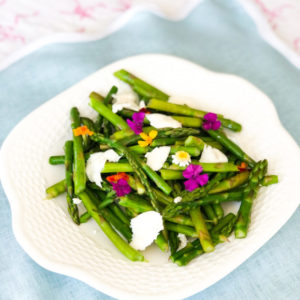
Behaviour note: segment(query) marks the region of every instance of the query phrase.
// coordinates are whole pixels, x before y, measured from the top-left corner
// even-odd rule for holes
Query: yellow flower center
[[[183,151],[178,151],[176,154],[177,158],[181,160],[184,160],[189,158],[189,154],[187,152]]]

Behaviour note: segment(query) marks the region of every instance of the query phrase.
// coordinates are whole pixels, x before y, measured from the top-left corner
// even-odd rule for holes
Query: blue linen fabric
[[[44,47],[19,61],[0,73],[0,118],[1,122],[0,143],[20,120],[34,109],[54,96],[100,68],[116,60],[132,55],[144,53],[163,53],[175,55],[188,59],[214,71],[230,73],[244,77],[262,90],[273,100],[283,124],[295,139],[300,143],[300,127],[298,123],[300,111],[300,72],[275,50],[265,43],[259,35],[254,23],[237,2],[217,0],[202,2],[186,19],[179,22],[172,22],[148,13],[139,13],[124,27],[106,38],[93,42],[70,44],[55,44]],[[287,299],[291,300],[300,298],[300,259],[299,252],[300,212],[299,208],[291,218],[272,239],[243,264],[226,277],[207,289],[187,299],[205,299],[215,300],[240,299],[246,300]],[[32,300],[89,299],[113,299],[77,280],[50,272],[40,267],[23,251],[14,238],[11,225],[11,214],[7,198],[0,186],[0,300],[28,299]]]

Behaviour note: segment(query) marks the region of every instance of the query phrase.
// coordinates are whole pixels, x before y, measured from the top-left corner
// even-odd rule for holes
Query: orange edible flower
[[[89,135],[90,136],[94,134],[94,132],[89,130],[89,128],[88,127],[84,125],[85,126],[76,127],[78,128],[73,129],[74,136],[87,135]]]
[[[239,171],[242,172],[246,171],[248,167],[247,163],[243,162],[238,166]]]
[[[112,182],[117,182],[118,180],[123,179],[127,181],[129,180],[129,175],[123,172],[119,172],[121,173],[117,173],[117,174],[106,177],[106,180],[111,183]]]
[[[145,132],[140,133],[141,138],[145,141],[138,141],[138,144],[142,147],[146,147],[152,143],[153,139],[155,139],[158,133],[156,130],[151,130],[148,136]]]

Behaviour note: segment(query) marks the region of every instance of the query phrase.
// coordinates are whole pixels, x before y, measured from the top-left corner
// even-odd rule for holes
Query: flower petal
[[[209,179],[209,178],[208,174],[201,174],[203,175],[198,175],[196,178],[197,183],[201,186],[202,186],[206,185]]]
[[[183,171],[182,175],[186,178],[188,179],[193,177],[194,172],[193,165],[191,164]]]
[[[207,121],[214,122],[217,120],[217,114],[209,112],[210,113],[205,114],[203,118],[203,119]]]
[[[158,133],[158,131],[154,130],[152,130],[149,132],[149,136],[151,139],[155,139]]]
[[[147,147],[149,144],[149,142],[145,141],[138,141],[138,144],[142,147]]]
[[[212,128],[210,129],[214,130],[218,130],[221,126],[221,121],[218,120],[212,123]]]
[[[146,141],[148,138],[149,138],[147,134],[143,132],[141,132],[140,135],[141,138]]]
[[[209,130],[213,127],[212,126],[211,122],[203,122],[202,127],[204,130]]]
[[[132,130],[133,130],[135,134],[140,134],[142,131],[142,129],[138,128],[137,124],[132,121],[129,119],[125,120],[127,121],[127,123]]]
[[[145,117],[145,113],[143,112],[137,112],[139,113],[134,113],[132,116],[133,121],[137,123],[143,123]]]
[[[185,189],[189,191],[193,191],[194,189],[198,188],[198,184],[196,180],[192,179],[190,179],[184,182],[185,188]]]
[[[115,190],[118,197],[121,197],[131,192],[131,189],[128,183],[125,179],[120,179],[116,182],[118,183],[112,183],[113,189],[114,190]]]
[[[194,174],[192,175],[196,176],[200,174],[203,170],[202,166],[200,165],[193,165],[192,163],[193,169]]]

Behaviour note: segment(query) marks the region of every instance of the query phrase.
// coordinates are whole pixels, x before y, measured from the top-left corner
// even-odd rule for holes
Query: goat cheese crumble
[[[132,240],[130,244],[134,249],[139,250],[143,250],[153,242],[156,238],[161,230],[163,230],[163,221],[162,216],[157,212],[153,211],[150,211],[139,214],[137,217],[131,219],[130,225],[132,229],[133,234],[132,236]]]

